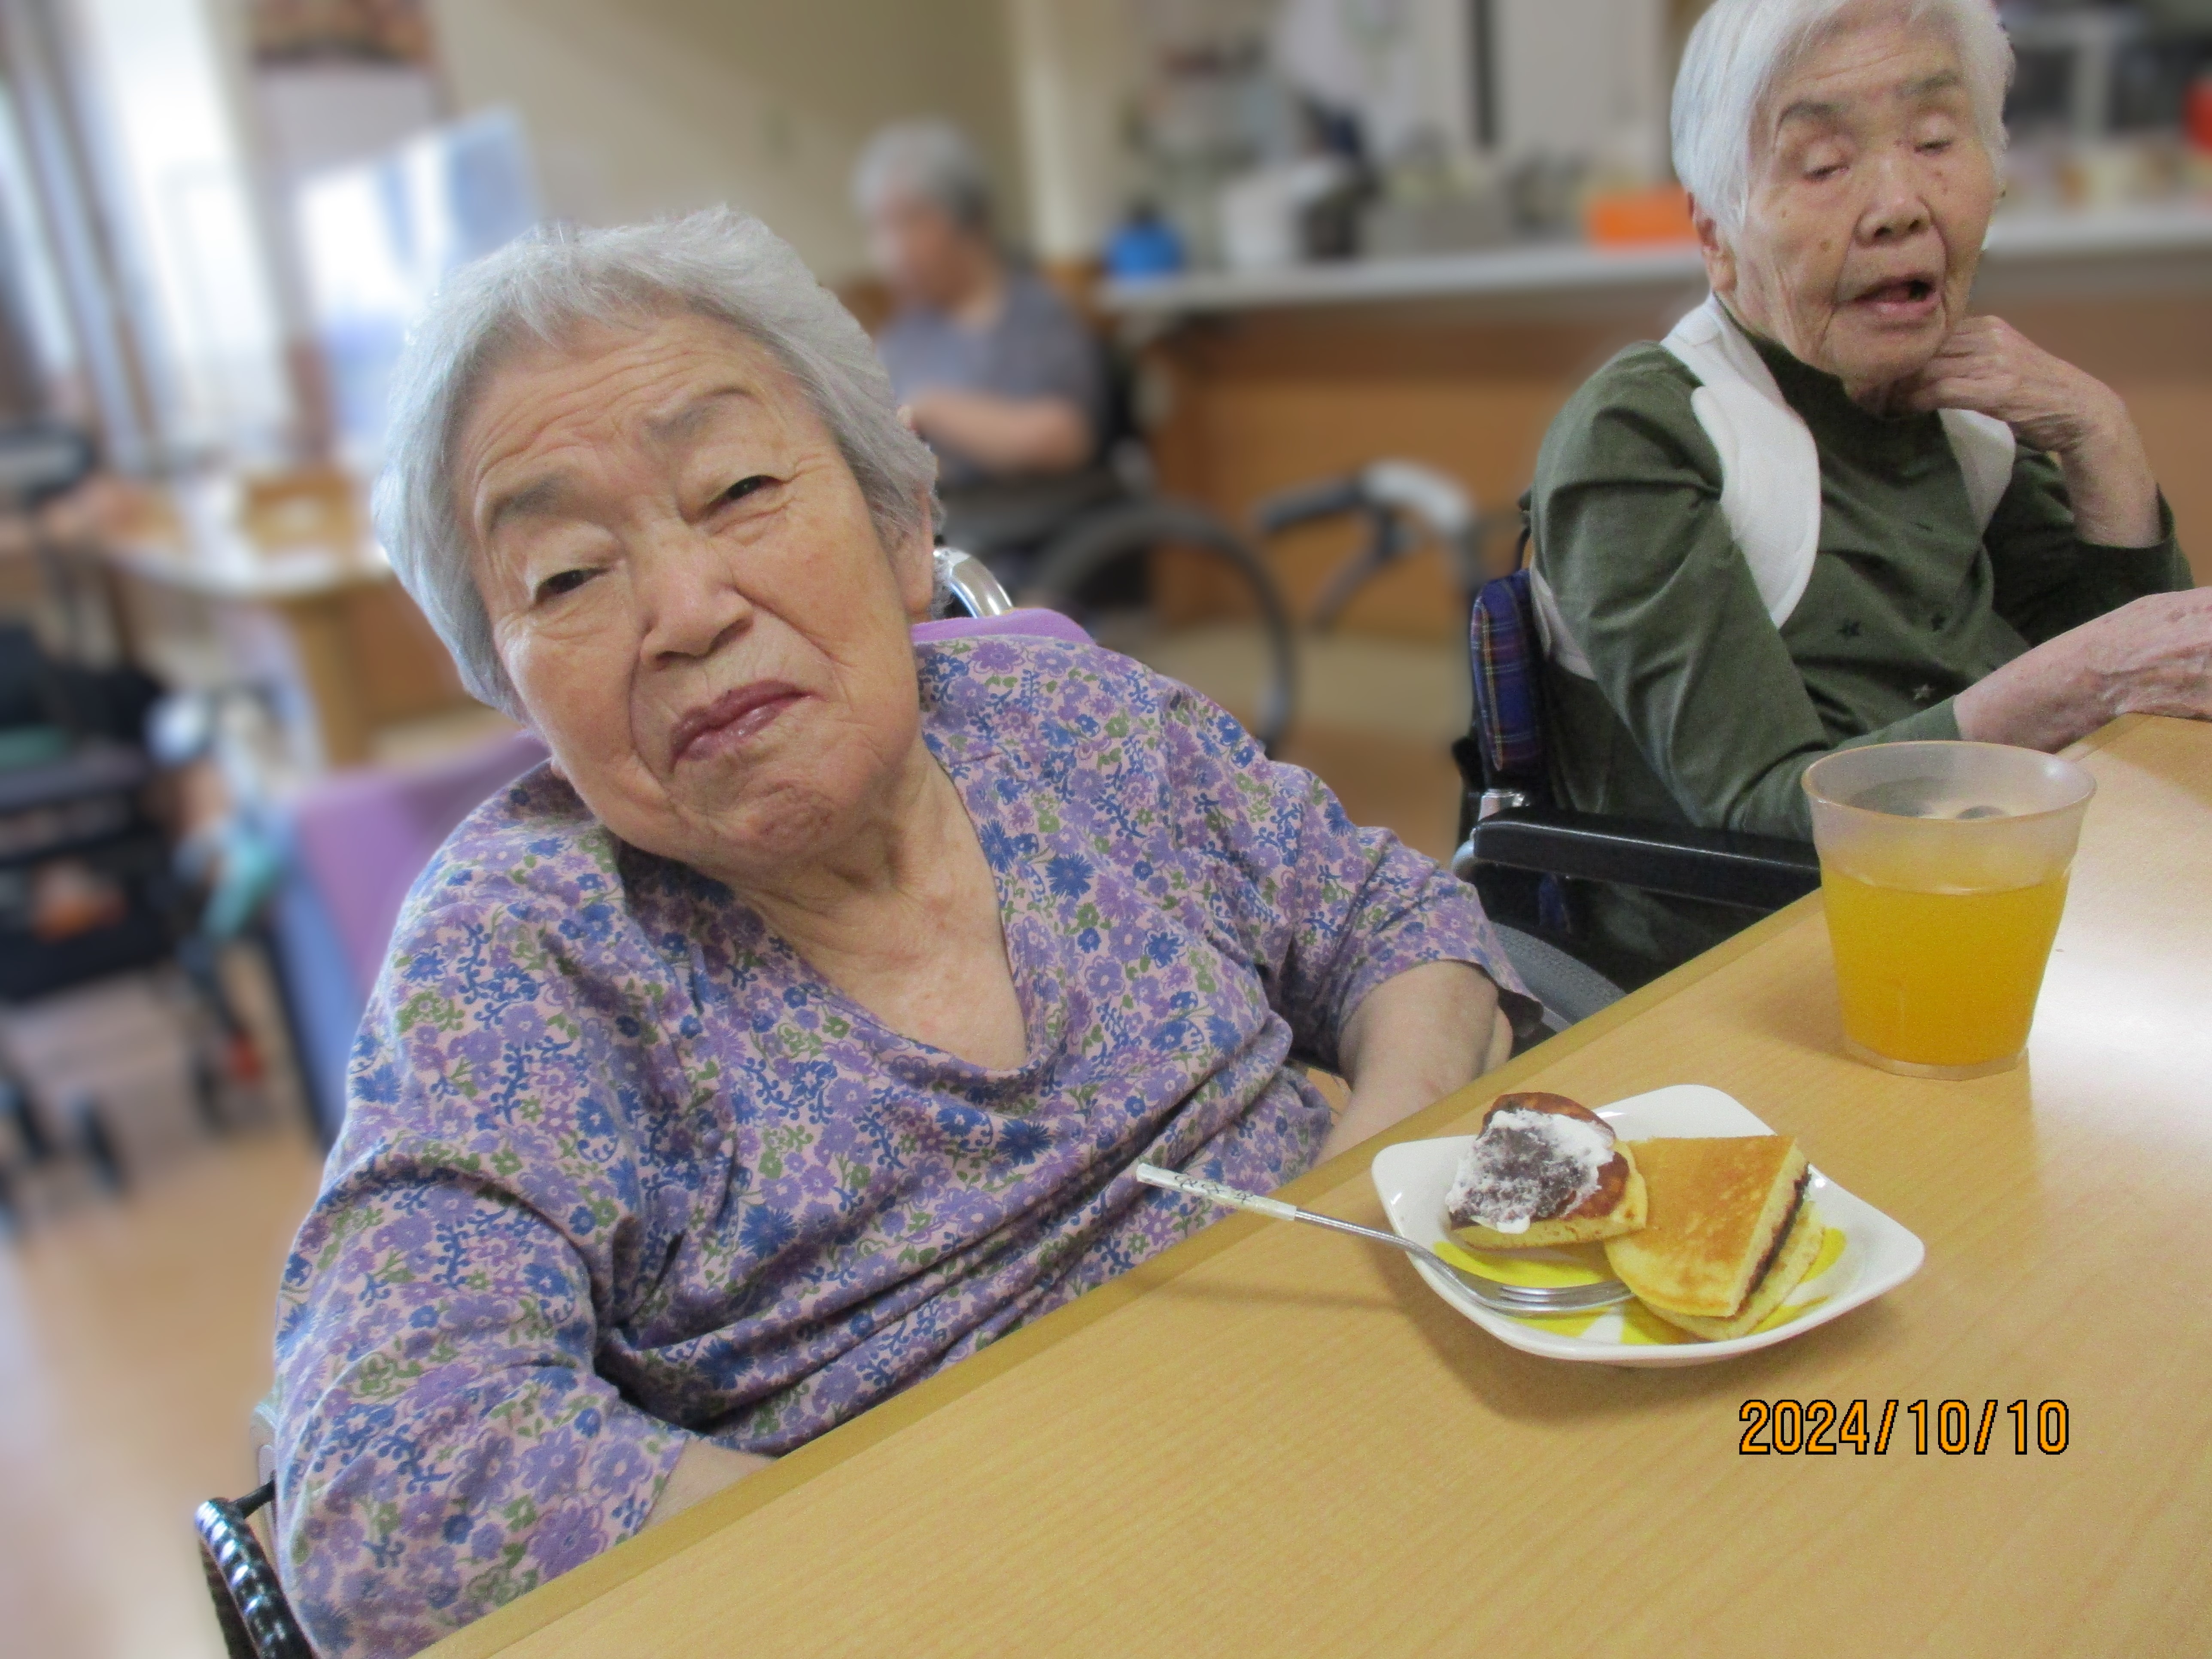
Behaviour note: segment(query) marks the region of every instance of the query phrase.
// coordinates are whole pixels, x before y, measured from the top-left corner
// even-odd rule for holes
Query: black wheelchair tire
[[[1286,604],[1273,576],[1250,546],[1218,518],[1194,506],[1144,499],[1087,515],[1046,545],[1024,586],[1021,599],[1073,615],[1084,586],[1114,564],[1170,542],[1200,550],[1235,570],[1256,601],[1267,641],[1270,667],[1252,734],[1268,755],[1276,756],[1288,732],[1295,713],[1297,682],[1295,644]]]

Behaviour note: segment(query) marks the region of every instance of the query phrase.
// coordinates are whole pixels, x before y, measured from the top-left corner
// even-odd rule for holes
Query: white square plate
[[[1666,1326],[1632,1303],[1591,1316],[1526,1320],[1492,1312],[1474,1301],[1453,1277],[1416,1258],[1413,1265],[1440,1297],[1498,1339],[1522,1351],[1553,1358],[1638,1367],[1680,1366],[1711,1363],[1786,1341],[1885,1293],[1913,1275],[1925,1257],[1917,1235],[1822,1175],[1814,1167],[1805,1194],[1832,1235],[1814,1272],[1784,1304],[1784,1322],[1729,1340],[1700,1341]],[[1402,1237],[1433,1248],[1449,1240],[1444,1201],[1461,1157],[1474,1137],[1456,1136],[1392,1146],[1376,1154],[1371,1173],[1391,1225]],[[1674,1137],[1738,1137],[1772,1133],[1765,1124],[1724,1091],[1682,1084],[1595,1109],[1622,1140]],[[1527,1251],[1526,1258],[1571,1261],[1562,1251]]]

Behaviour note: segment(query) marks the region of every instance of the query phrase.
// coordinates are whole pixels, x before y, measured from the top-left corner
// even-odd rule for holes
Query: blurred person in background
[[[1496,1066],[1534,1020],[1471,890],[1380,830],[1357,829],[1313,775],[1267,760],[1227,714],[1123,656],[1060,639],[911,637],[933,602],[933,456],[904,425],[860,327],[759,222],[718,210],[675,222],[523,240],[450,281],[412,339],[396,384],[392,459],[375,495],[379,538],[477,695],[535,727],[554,757],[471,814],[414,885],[354,1052],[344,1126],[279,1292],[277,1558],[296,1609],[325,1656],[410,1653],[1167,1248],[1213,1213],[1133,1178],[1143,1158],[1267,1191]],[[1340,1072],[1352,1091],[1340,1117],[1294,1058]]]
[[[2196,591],[2134,422],[2112,389],[1967,306],[1998,187],[2011,49],[1989,0],[1721,0],[1698,24],[1685,51],[1672,112],[1674,162],[1689,194],[1713,293],[1664,343],[1630,346],[1578,390],[1546,436],[1531,494],[1536,602],[1546,629],[1552,787],[1563,805],[1585,811],[1809,840],[1802,775],[1825,751],[1860,744],[1966,738],[2056,751],[2124,712],[2212,715],[2212,591]],[[1704,950],[1741,925],[1742,914],[1690,901],[1599,887],[1577,893],[1577,929],[1616,974],[1640,980]]]
[[[952,541],[987,557],[1018,556],[1045,531],[1103,489],[1095,471],[1106,419],[1106,386],[1100,346],[1081,318],[1040,275],[1011,259],[998,239],[990,182],[974,146],[949,122],[924,120],[885,127],[868,144],[854,173],[854,200],[866,225],[871,258],[896,308],[876,340],[900,405],[939,459],[939,481]]]

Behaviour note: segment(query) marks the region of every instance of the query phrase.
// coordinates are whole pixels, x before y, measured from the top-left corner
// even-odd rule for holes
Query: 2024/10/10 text
[[[1902,1403],[1914,1455],[1927,1455],[1931,1446],[1948,1456],[2004,1449],[2008,1439],[2014,1455],[2027,1455],[2032,1449],[2055,1456],[2068,1449],[2070,1425],[2066,1402],[2050,1399],[2033,1407],[2024,1399],[2002,1407],[1994,1399],[1984,1401],[1978,1417],[1964,1399],[1947,1399],[1933,1406],[1925,1399]],[[1738,1445],[1741,1455],[1835,1455],[1846,1447],[1859,1455],[1887,1454],[1900,1413],[1899,1401],[1881,1401],[1877,1417],[1866,1399],[1851,1401],[1840,1408],[1832,1401],[1753,1399],[1744,1401],[1739,1418],[1747,1426]],[[1992,1441],[2001,1417],[2009,1420]]]

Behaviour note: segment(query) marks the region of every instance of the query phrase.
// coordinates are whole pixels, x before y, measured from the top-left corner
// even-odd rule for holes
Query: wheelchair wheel
[[[1170,545],[1197,550],[1235,574],[1256,610],[1263,640],[1260,684],[1248,708],[1235,709],[1270,757],[1278,753],[1292,721],[1296,692],[1295,646],[1286,605],[1275,580],[1253,550],[1223,522],[1194,506],[1155,500],[1136,500],[1085,516],[1044,547],[1021,593],[1022,602],[1056,609],[1085,623],[1104,645],[1116,645],[1111,628],[1094,620],[1090,596],[1114,585],[1113,578],[1142,574],[1141,562],[1157,548]],[[1139,643],[1129,653],[1144,659],[1146,652]]]

